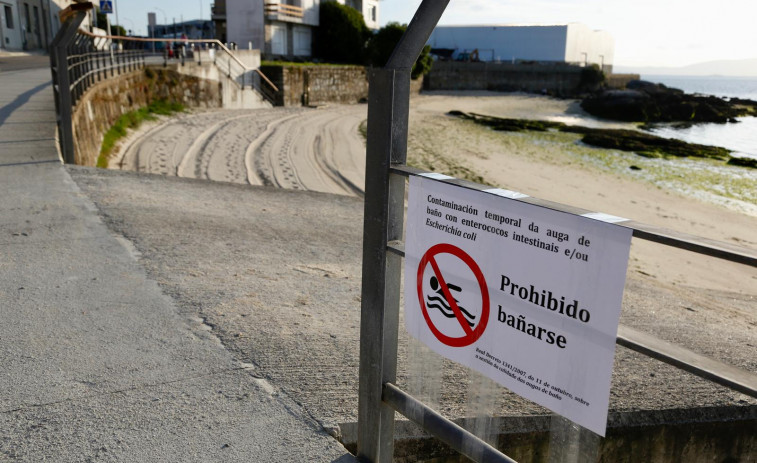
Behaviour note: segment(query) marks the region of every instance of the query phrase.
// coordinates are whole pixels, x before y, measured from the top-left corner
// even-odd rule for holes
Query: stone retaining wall
[[[431,71],[426,77],[426,89],[431,90],[463,90],[518,91],[533,93],[541,93],[564,97],[575,97],[582,93],[592,90],[592,85],[584,77],[585,68],[564,64],[544,64],[472,62],[453,62],[435,61]],[[613,85],[624,85],[620,80],[632,80],[627,74],[621,79],[613,79]]]
[[[276,106],[298,106],[321,105],[330,103],[351,104],[368,101],[368,68],[361,66],[300,66],[267,65],[259,68],[279,89]],[[411,94],[420,92],[422,84],[422,79],[411,81]]]
[[[261,66],[261,70],[279,89],[276,105],[281,106],[302,106],[335,103],[349,104],[367,100],[368,94],[368,84],[366,68],[361,66]]]
[[[100,150],[104,134],[110,129],[121,115],[148,105],[152,101],[164,99],[170,102],[178,102],[187,107],[213,108],[222,107],[220,83],[182,74],[166,69],[149,67],[144,70],[137,71],[106,79],[90,88],[81,98],[74,109],[73,123],[75,161],[76,165],[95,166]]]

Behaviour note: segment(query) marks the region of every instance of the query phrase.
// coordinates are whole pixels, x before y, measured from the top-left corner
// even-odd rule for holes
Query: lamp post
[[[155,9],[159,11],[163,14],[164,18],[164,27],[167,23],[167,17],[165,11],[158,7],[155,7]]]
[[[167,19],[166,14],[164,10],[158,7],[155,7],[156,10],[160,11],[163,15],[164,19],[163,26],[163,36],[165,37],[167,29]],[[153,34],[155,35],[155,33],[153,30]]]
[[[130,19],[128,18],[124,18],[124,21],[128,21],[131,25],[131,29],[127,31],[127,35],[133,35],[133,34],[129,34],[129,31],[132,31],[132,33],[135,28],[134,22]],[[120,27],[120,24],[119,25]]]

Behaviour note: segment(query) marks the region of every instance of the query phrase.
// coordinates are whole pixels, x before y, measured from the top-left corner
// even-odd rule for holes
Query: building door
[[[40,22],[39,10],[37,6],[33,6],[34,18],[34,33],[36,37],[36,47],[41,49],[42,45],[41,31]]]
[[[311,28],[303,26],[295,26],[293,29],[293,54],[296,56],[312,56],[311,42],[312,44]]]
[[[286,24],[271,24],[271,54],[276,55],[287,55],[287,49],[288,45],[287,40],[287,29]]]
[[[24,50],[28,50],[30,47],[29,41],[33,38],[32,33],[32,16],[29,12],[29,3],[24,3],[24,19],[26,19],[26,23],[21,31],[23,32]]]

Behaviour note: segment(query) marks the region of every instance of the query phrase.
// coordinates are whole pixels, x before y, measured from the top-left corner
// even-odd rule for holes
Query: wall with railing
[[[117,116],[150,102],[152,98],[164,98],[190,106],[214,107],[226,103],[228,107],[243,108],[270,106],[278,89],[257,68],[260,58],[243,61],[224,45],[216,40],[189,40],[173,41],[114,36],[100,36],[78,28],[92,7],[92,3],[75,3],[63,11],[61,29],[51,45],[51,67],[58,120],[59,140],[62,157],[66,163],[80,162],[91,164],[94,149],[90,146],[99,143],[104,132],[101,126],[114,123]],[[165,85],[147,77],[143,70],[150,67],[174,73]],[[213,84],[199,84],[198,79],[208,79],[202,74],[215,76],[214,82],[220,83],[220,92],[213,90]],[[85,108],[83,99],[94,87],[98,88],[97,97],[87,99]],[[76,141],[79,136],[96,137],[95,142]],[[112,99],[107,95],[114,95],[113,87],[120,93]]]

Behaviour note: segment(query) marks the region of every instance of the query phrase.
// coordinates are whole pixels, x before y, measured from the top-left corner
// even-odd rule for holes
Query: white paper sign
[[[631,230],[620,226],[524,203],[495,194],[472,190],[425,178],[411,177],[410,181],[405,270],[405,319],[408,332],[441,355],[474,369],[521,395],[603,436],[605,432],[616,337],[631,239]]]

